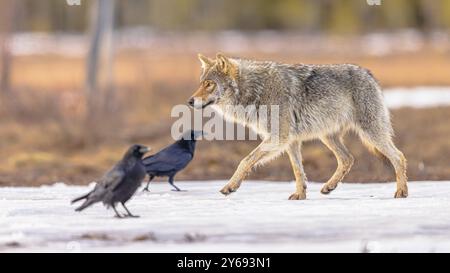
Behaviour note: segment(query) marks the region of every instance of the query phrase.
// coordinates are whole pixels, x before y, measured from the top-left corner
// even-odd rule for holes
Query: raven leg
[[[172,191],[182,191],[175,185],[174,184],[174,176],[169,176],[169,181],[168,179],[169,184],[175,189]]]
[[[112,207],[116,215],[114,216],[118,218],[123,218],[123,216],[119,214],[117,210],[116,209],[115,204],[112,204]]]
[[[154,175],[150,175],[149,178],[149,180],[146,186],[143,190],[144,191],[150,192],[149,191],[149,187],[150,183],[154,178],[155,176]]]
[[[141,217],[137,215],[133,215],[127,208],[123,202],[121,203],[124,208],[125,209],[127,213],[127,217],[131,217],[136,218]]]

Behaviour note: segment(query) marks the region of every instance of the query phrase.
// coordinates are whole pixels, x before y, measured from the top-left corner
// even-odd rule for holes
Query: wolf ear
[[[221,53],[217,53],[216,58],[217,63],[218,67],[223,73],[228,74],[232,69],[233,64],[231,64],[230,60],[225,56]]]
[[[213,65],[214,61],[205,56],[201,54],[198,54],[198,57],[201,63],[202,69],[204,69],[204,70],[208,68]]]
[[[238,68],[237,68],[235,63],[234,63],[227,57],[221,53],[217,53],[216,58],[217,65],[220,71],[232,77],[236,77],[236,75]]]
[[[228,75],[236,79],[238,72],[238,68],[236,64],[237,63],[235,63],[227,57],[221,53],[217,53],[216,58],[216,62],[219,70]]]

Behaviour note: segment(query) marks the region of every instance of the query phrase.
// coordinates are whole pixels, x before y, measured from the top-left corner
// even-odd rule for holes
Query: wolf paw
[[[224,186],[220,191],[223,195],[228,195],[236,191],[239,187],[239,185],[233,184],[228,184]]]
[[[334,190],[336,189],[337,185],[330,185],[326,184],[322,187],[321,192],[323,194],[328,194]]]
[[[408,191],[405,187],[405,189],[398,189],[396,192],[394,197],[397,198],[406,198],[408,195]]]
[[[304,192],[300,193],[296,192],[292,194],[289,198],[289,200],[305,200],[306,198],[306,193]]]

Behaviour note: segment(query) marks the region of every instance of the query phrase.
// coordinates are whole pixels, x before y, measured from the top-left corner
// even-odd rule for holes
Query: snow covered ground
[[[383,95],[386,103],[389,108],[397,108],[406,107],[421,108],[443,106],[450,106],[450,87],[433,87],[423,86],[425,87],[403,88],[402,87],[383,89]]]
[[[245,182],[239,191],[228,197],[222,196],[218,191],[226,181],[206,182],[179,182],[178,186],[189,191],[185,192],[171,192],[168,183],[159,182],[152,184],[151,193],[140,193],[128,203],[129,210],[142,217],[134,219],[115,219],[112,210],[107,210],[99,204],[81,213],[74,212],[69,200],[85,192],[91,187],[69,186],[58,184],[36,188],[0,188],[0,251],[30,251],[95,252],[99,251],[188,252],[206,251],[227,252],[304,252],[308,251],[329,252],[359,252],[363,251],[380,252],[413,252],[420,251],[433,252],[450,251],[450,182],[410,182],[410,197],[406,199],[392,199],[396,184],[342,184],[329,196],[320,195],[319,191],[321,184],[310,182],[308,190],[308,201],[288,201],[287,197],[294,189],[294,182]]]

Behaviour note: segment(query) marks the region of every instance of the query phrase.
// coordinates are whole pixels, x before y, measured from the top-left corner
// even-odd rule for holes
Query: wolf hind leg
[[[321,141],[332,151],[335,156],[337,160],[337,168],[335,172],[331,178],[324,184],[321,190],[321,194],[328,194],[336,188],[338,184],[350,170],[355,160],[346,147],[343,142],[343,137],[346,132],[342,132],[336,134],[328,135],[321,138]]]
[[[304,171],[302,163],[301,148],[301,142],[296,140],[289,145],[287,151],[292,167],[295,176],[296,182],[296,192],[292,194],[289,198],[289,200],[301,200],[306,199],[306,191],[307,187],[306,183],[307,179]]]
[[[394,196],[396,198],[406,198],[408,195],[407,177],[406,173],[407,167],[407,163],[405,158],[402,152],[395,146],[389,133],[385,133],[379,134],[372,132],[369,130],[363,130],[360,134],[364,144],[373,152],[374,152],[383,158],[383,157],[387,158],[394,168],[396,175],[396,183],[397,189]]]

